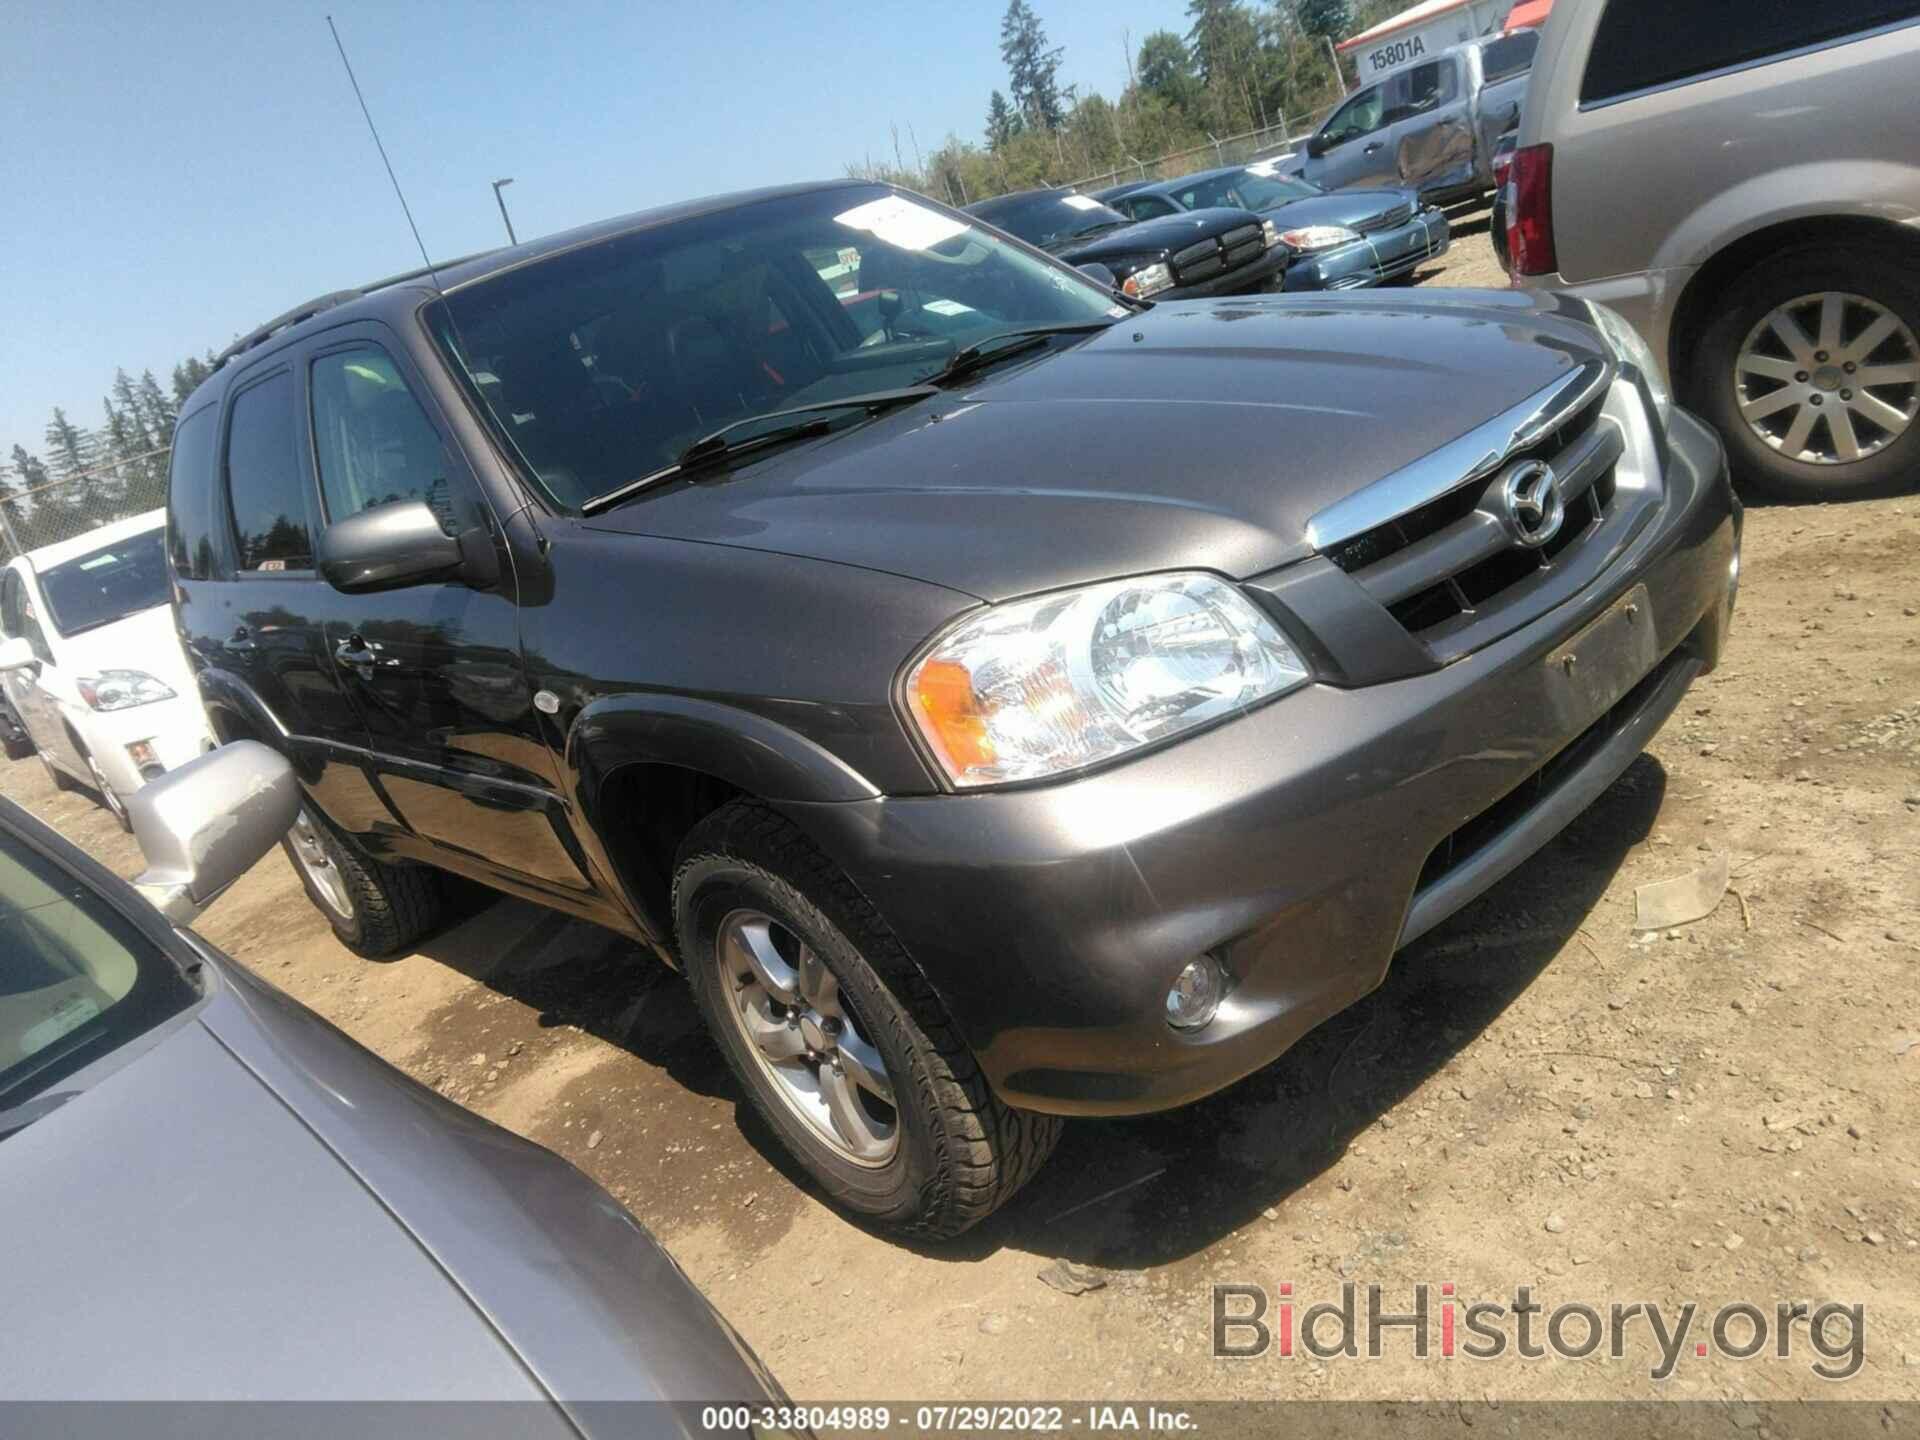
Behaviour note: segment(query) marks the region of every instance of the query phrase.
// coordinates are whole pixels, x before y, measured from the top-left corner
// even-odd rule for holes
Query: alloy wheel
[[[1749,334],[1735,361],[1734,386],[1739,411],[1756,437],[1786,458],[1806,464],[1840,466],[1858,463],[1900,439],[1920,416],[1920,343],[1900,317],[1876,301],[1854,294],[1827,292],[1802,296],[1773,309]]]
[[[881,1167],[894,1156],[900,1140],[894,1086],[880,1054],[842,994],[837,979],[815,951],[780,922],[759,911],[740,908],[722,920],[716,939],[728,1015],[781,1101],[839,1155],[864,1167]]]
[[[351,919],[354,912],[353,903],[343,874],[335,863],[316,822],[303,807],[288,834],[291,850],[302,871],[328,906],[343,919]]]

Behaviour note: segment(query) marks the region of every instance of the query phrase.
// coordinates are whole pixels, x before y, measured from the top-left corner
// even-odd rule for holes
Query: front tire
[[[1760,492],[1789,502],[1849,500],[1909,488],[1920,468],[1920,286],[1911,277],[1911,267],[1887,252],[1857,245],[1784,252],[1753,268],[1726,292],[1683,368],[1689,402],[1721,431],[1738,477]]]
[[[133,828],[130,816],[124,803],[112,788],[110,782],[89,750],[81,745],[80,754],[87,765],[100,800],[124,832],[132,834]]]
[[[849,1211],[893,1228],[933,1238],[957,1235],[991,1214],[1025,1183],[1050,1154],[1062,1130],[1059,1118],[1011,1109],[997,1099],[930,988],[881,919],[852,883],[782,816],[758,801],[732,801],[695,827],[682,846],[672,896],[681,958],[703,1017],[756,1110],[827,1194]]]
[[[438,873],[427,867],[393,865],[371,858],[309,805],[304,808],[281,844],[312,903],[323,914],[342,946],[365,959],[383,959],[406,951],[434,928],[441,914],[443,897]]]

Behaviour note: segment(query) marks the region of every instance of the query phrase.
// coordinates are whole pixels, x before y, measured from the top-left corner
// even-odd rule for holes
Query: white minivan
[[[17,556],[0,575],[0,686],[58,788],[91,787],[122,826],[131,829],[124,801],[149,780],[190,760],[213,745],[194,680],[185,662],[172,618],[164,541],[165,511],[156,509]]]

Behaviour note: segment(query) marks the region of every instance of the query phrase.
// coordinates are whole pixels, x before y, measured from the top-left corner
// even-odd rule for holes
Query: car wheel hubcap
[[[302,808],[288,836],[294,854],[302,870],[326,905],[343,918],[350,919],[353,914],[353,906],[342,873],[334,862],[316,823],[306,810]]]
[[[1861,296],[1830,291],[1801,297],[1776,308],[1751,331],[1739,353],[1733,378],[1739,412],[1757,438],[1784,457],[1806,464],[1842,466],[1861,462],[1902,438],[1920,414],[1920,345],[1911,329],[1885,306]]]
[[[882,1059],[865,1028],[841,994],[838,981],[816,953],[787,928],[763,912],[736,909],[722,921],[716,940],[727,1000],[726,1012],[780,1100],[838,1154],[865,1167],[887,1164],[898,1148],[898,1115],[893,1084]]]

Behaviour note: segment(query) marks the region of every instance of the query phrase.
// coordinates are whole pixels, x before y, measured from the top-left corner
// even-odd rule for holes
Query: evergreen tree
[[[33,523],[33,514],[47,493],[44,487],[52,482],[45,463],[16,443],[12,448],[12,465],[18,480],[18,491],[9,488],[8,493],[0,497],[0,511],[4,511],[8,525],[16,542],[24,549],[30,549],[37,543]]]
[[[1157,96],[1179,109],[1188,109],[1195,98],[1197,88],[1192,59],[1183,40],[1171,31],[1161,30],[1148,35],[1141,45],[1136,63],[1138,83],[1143,91]]]
[[[175,410],[184,405],[193,393],[213,372],[213,356],[210,351],[204,361],[196,357],[190,357],[173,368],[171,382]]]
[[[1043,24],[1025,0],[1011,0],[1001,26],[1001,55],[1009,70],[1009,89],[1013,106],[1030,127],[1055,130],[1065,117],[1057,80],[1061,48],[1049,48]]]
[[[1296,0],[1296,12],[1300,29],[1310,37],[1338,42],[1353,32],[1354,22],[1351,0]]]
[[[1004,94],[996,88],[991,96],[986,126],[986,138],[989,149],[997,152],[1021,130],[1020,116],[1009,104]]]
[[[144,370],[137,388],[137,405],[145,431],[152,447],[161,448],[171,444],[176,414],[176,406],[161,389],[151,370]]]

